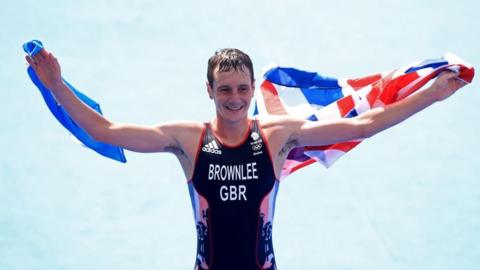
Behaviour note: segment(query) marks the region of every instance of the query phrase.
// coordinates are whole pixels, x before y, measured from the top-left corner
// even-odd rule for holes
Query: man
[[[326,122],[313,122],[289,116],[271,116],[254,119],[248,118],[248,110],[255,88],[253,66],[249,56],[237,49],[222,49],[209,59],[206,85],[209,97],[215,102],[216,117],[208,123],[186,122],[172,122],[149,126],[113,123],[97,113],[81,102],[61,80],[60,65],[54,56],[43,49],[36,56],[26,58],[44,85],[51,90],[57,100],[68,112],[73,119],[96,140],[138,152],[171,152],[178,158],[187,179],[194,212],[198,239],[195,269],[276,269],[271,234],[275,200],[282,166],[290,150],[298,146],[321,145],[369,137],[404,120],[423,109],[450,96],[465,84],[454,72],[443,72],[428,89],[383,108],[376,108],[356,117]]]

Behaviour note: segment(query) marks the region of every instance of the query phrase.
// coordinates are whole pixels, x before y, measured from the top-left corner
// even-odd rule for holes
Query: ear
[[[207,79],[205,82],[208,94],[210,99],[213,99],[213,90],[208,81]]]

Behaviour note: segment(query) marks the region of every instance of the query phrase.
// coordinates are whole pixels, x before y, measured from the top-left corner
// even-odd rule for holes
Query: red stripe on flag
[[[312,164],[316,162],[317,161],[313,159],[309,159],[309,160],[303,162],[291,168],[289,174],[290,174],[304,167]]]
[[[441,70],[434,72],[426,76],[412,86],[411,87],[410,89],[406,90],[407,89],[402,89],[403,93],[402,91],[401,97],[400,95],[395,96],[395,100],[391,103],[401,100],[410,95],[422,87],[432,79],[436,76],[437,76],[440,71]]]
[[[322,151],[331,149],[346,152],[350,151],[352,149],[358,145],[362,141],[348,141],[350,142],[335,143],[337,144],[318,146],[306,146],[304,147],[304,151]]]
[[[360,89],[377,81],[381,79],[381,74],[374,74],[369,76],[360,78],[352,79],[347,80],[347,83],[355,90],[356,90]]]
[[[380,93],[380,89],[375,85],[373,85],[372,88],[366,96],[367,99],[371,108],[374,104],[376,100],[377,100]]]
[[[347,96],[337,101],[337,105],[339,109],[341,116],[341,117],[345,117],[354,107],[355,105],[352,96]]]
[[[461,66],[460,70],[460,74],[459,77],[463,80],[469,83],[471,83],[473,79],[475,72],[474,68],[468,68]]]
[[[415,72],[410,72],[412,73],[405,74],[394,79],[384,81],[384,85],[382,93],[380,95],[379,99],[385,104],[390,104],[397,100],[398,98],[397,94],[401,89],[405,87],[412,82],[419,78],[419,75]]]

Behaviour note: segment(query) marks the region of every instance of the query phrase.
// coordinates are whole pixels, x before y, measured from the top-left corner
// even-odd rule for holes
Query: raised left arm
[[[330,122],[312,121],[306,121],[297,122],[297,127],[290,137],[290,141],[295,141],[296,145],[300,146],[315,145],[325,145],[352,140],[371,137],[379,132],[399,123],[436,102],[446,99],[466,84],[463,80],[459,79],[457,73],[449,71],[441,73],[432,85],[426,89],[402,100],[382,108],[375,108],[353,118],[346,118]]]

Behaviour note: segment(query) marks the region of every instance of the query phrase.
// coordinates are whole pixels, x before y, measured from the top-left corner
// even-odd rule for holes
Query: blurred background
[[[218,48],[237,47],[248,53],[254,61],[257,82],[261,82],[262,68],[271,63],[300,68],[335,77],[356,77],[399,67],[413,61],[439,57],[446,52],[453,52],[478,67],[480,61],[478,1],[373,1],[274,0],[210,1],[154,0],[16,1],[3,0],[0,11],[0,101],[0,146],[4,154],[0,159],[0,270],[45,269],[93,270],[108,269],[192,269],[195,261],[196,238],[192,212],[185,178],[174,156],[169,154],[140,154],[127,152],[128,163],[122,164],[102,157],[72,142],[66,131],[53,118],[27,75],[22,43],[37,38],[59,58],[64,77],[77,88],[101,103],[105,115],[113,121],[151,124],[178,119],[206,121],[214,117],[214,105],[208,98],[205,87],[207,59]],[[274,228],[274,245],[279,269],[373,269],[414,270],[478,269],[480,262],[480,147],[478,143],[480,91],[478,79],[449,99],[366,141],[328,169],[315,164],[294,174],[283,182],[278,195]]]

